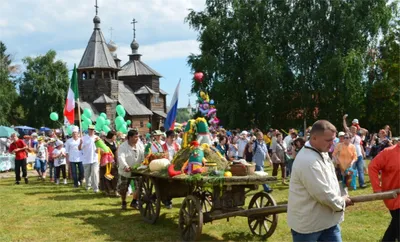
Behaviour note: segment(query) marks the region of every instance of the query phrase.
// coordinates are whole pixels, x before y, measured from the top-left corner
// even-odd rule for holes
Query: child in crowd
[[[38,143],[36,147],[36,154],[37,156],[35,162],[36,163],[35,166],[37,172],[39,176],[39,180],[43,180],[44,182],[46,175],[46,163],[48,159],[48,151],[46,145],[45,147],[44,138],[42,136],[38,138]]]
[[[53,182],[54,182],[55,174],[54,160],[53,155],[52,155],[55,148],[54,146],[55,144],[55,139],[51,138],[47,144],[47,148],[49,156],[48,157],[48,162],[50,181]]]
[[[54,165],[56,169],[56,176],[55,174],[56,184],[58,185],[60,181],[60,169],[62,172],[63,178],[64,180],[64,184],[67,184],[66,173],[66,152],[64,147],[63,146],[63,142],[59,140],[57,140],[55,145],[56,147],[53,152],[54,164]]]

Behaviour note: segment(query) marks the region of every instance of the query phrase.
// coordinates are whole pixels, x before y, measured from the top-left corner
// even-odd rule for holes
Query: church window
[[[154,96],[154,103],[159,103],[160,102],[159,97],[158,93],[157,95],[156,93]]]
[[[93,71],[91,71],[89,75],[89,79],[94,79],[95,77],[95,75]]]
[[[86,80],[87,79],[87,75],[86,72],[83,72],[82,75],[82,80]]]

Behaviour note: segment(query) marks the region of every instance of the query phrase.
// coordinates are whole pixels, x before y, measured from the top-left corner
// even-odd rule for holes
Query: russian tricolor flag
[[[171,104],[168,111],[166,120],[165,121],[164,126],[166,130],[174,130],[175,120],[177,115],[178,103],[179,90],[180,84],[180,80],[179,80],[173,96],[171,102]]]

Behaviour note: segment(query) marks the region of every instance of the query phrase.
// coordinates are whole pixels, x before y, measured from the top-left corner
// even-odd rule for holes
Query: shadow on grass
[[[130,209],[124,211],[118,206],[114,207],[116,208],[104,210],[84,210],[73,212],[58,214],[54,217],[79,220],[85,224],[89,224],[95,228],[94,236],[107,234],[112,241],[181,241],[179,229],[176,218],[166,218],[166,214],[161,214],[156,223],[152,225],[148,224],[143,221],[139,211]],[[199,240],[204,241],[217,241],[217,238],[202,233]]]
[[[96,194],[92,192],[76,191],[76,194],[71,195],[71,194],[62,195],[54,196],[50,196],[46,198],[43,198],[43,200],[49,200],[47,199],[58,201],[80,200],[88,200],[97,199],[103,197],[105,197],[100,193]]]
[[[226,241],[256,241],[260,239],[260,238],[250,233],[242,232],[236,232],[232,231],[232,232],[222,234],[223,240]]]

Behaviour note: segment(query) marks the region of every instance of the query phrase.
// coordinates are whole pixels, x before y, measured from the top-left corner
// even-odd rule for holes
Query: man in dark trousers
[[[22,175],[24,178],[26,184],[28,184],[27,171],[27,153],[28,147],[24,142],[23,140],[19,139],[16,133],[13,133],[10,138],[14,142],[10,145],[9,149],[9,153],[15,154],[15,170],[16,180],[15,184],[20,184],[21,178],[20,173],[22,168]]]

